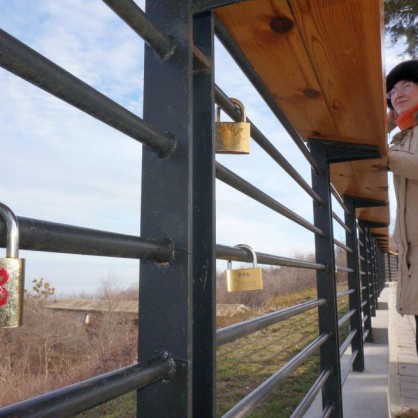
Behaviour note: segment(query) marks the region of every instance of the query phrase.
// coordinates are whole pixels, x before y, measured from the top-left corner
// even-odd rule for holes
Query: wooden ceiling
[[[374,227],[370,229],[376,236],[382,249],[388,250],[388,227],[390,220],[388,200],[388,185],[385,154],[386,144],[383,48],[384,33],[383,10],[383,0],[247,0],[216,9],[217,16],[254,69],[272,97],[304,140],[323,140],[374,146],[383,158],[331,164],[331,180],[341,195],[348,195],[375,202],[379,206],[356,209],[358,218],[370,222]]]

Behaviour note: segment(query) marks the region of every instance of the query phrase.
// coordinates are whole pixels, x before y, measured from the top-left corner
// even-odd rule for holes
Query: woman
[[[388,105],[390,109],[388,116],[388,123],[397,125],[401,131],[395,135],[388,153],[388,160],[389,168],[393,173],[394,185],[397,202],[397,208],[394,238],[399,254],[399,262],[397,288],[397,311],[403,315],[414,315],[418,330],[418,60],[409,60],[398,65],[387,75],[386,82]],[[417,331],[416,344],[418,355],[418,333]]]

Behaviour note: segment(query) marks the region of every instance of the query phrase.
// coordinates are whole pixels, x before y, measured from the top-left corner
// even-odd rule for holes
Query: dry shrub
[[[45,283],[37,280],[34,285],[39,289],[33,293],[26,292],[24,311],[24,325],[16,329],[0,329],[0,375],[3,389],[0,393],[0,406],[8,405],[91,377],[106,372],[134,363],[137,356],[137,327],[131,315],[122,315],[112,311],[94,314],[94,321],[89,325],[84,324],[84,314],[52,311],[45,307],[51,300],[52,294],[44,293]],[[109,297],[119,298],[117,291],[106,289],[101,292]]]

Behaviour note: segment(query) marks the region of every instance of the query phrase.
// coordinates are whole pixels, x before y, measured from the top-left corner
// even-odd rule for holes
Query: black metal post
[[[151,386],[138,393],[137,417],[159,417],[182,418],[192,417],[193,337],[193,274],[196,270],[193,240],[194,236],[193,201],[194,184],[193,179],[193,77],[192,0],[154,0],[147,3],[146,15],[153,25],[175,39],[176,51],[164,61],[149,47],[145,46],[144,92],[144,120],[163,131],[172,132],[178,140],[174,153],[168,158],[160,158],[144,147],[142,165],[141,234],[150,237],[169,237],[173,241],[175,258],[170,264],[164,264],[142,261],[140,273],[138,354],[141,362],[161,351],[169,352],[176,364],[176,373],[169,381]]]
[[[368,236],[367,228],[364,221],[359,220],[360,234],[360,242],[363,244],[360,246],[361,268],[361,273],[362,271],[361,279],[363,291],[362,294],[362,299],[366,302],[363,308],[364,319],[364,331],[367,335],[365,340],[368,342],[372,342],[373,340],[371,318],[371,302],[372,304],[371,296],[371,285],[370,287],[371,280],[370,255],[367,234]]]
[[[376,316],[377,302],[377,265],[376,252],[375,241],[369,229],[368,228],[368,233],[370,253],[371,257],[370,256],[371,264],[371,296],[372,294],[371,301],[371,316],[374,317]]]
[[[319,335],[326,333],[331,336],[321,347],[320,354],[322,371],[331,366],[333,372],[322,390],[322,398],[324,411],[328,406],[333,406],[332,417],[342,417],[342,399],[338,320],[335,275],[335,261],[333,243],[333,232],[329,165],[327,157],[326,147],[319,142],[311,141],[310,146],[312,154],[320,169],[318,173],[312,168],[312,186],[314,190],[320,197],[323,202],[322,206],[314,201],[314,225],[324,232],[324,236],[315,235],[316,262],[323,264],[328,268],[317,271],[317,286],[319,299],[325,298],[328,303],[318,308],[319,320]]]
[[[215,212],[215,159],[213,130],[214,126],[214,76],[213,69],[214,47],[214,33],[213,12],[207,12],[194,16],[193,30],[194,44],[205,56],[208,62],[213,64],[206,68],[194,69],[193,78],[193,173],[194,179],[193,200],[194,232],[193,241],[194,245],[193,292],[193,407],[193,417],[215,417],[216,391],[216,265]]]
[[[353,271],[348,273],[348,285],[349,289],[354,289],[354,292],[349,295],[349,310],[355,310],[355,314],[350,319],[350,329],[357,331],[351,342],[353,354],[356,350],[358,353],[353,364],[353,370],[358,371],[364,371],[364,358],[363,331],[361,301],[361,284],[359,268],[360,268],[360,261],[357,234],[355,210],[355,203],[353,199],[346,197],[344,202],[348,210],[345,214],[345,222],[351,232],[346,231],[346,245],[354,251],[350,252],[347,252],[347,267],[352,269]]]

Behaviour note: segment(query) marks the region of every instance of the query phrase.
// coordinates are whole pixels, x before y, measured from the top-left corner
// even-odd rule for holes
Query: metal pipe
[[[338,324],[339,329],[345,322],[346,322],[354,315],[356,311],[354,309],[349,311],[339,319]]]
[[[349,233],[353,232],[351,230],[337,214],[333,211],[332,214],[333,218]]]
[[[308,269],[323,270],[326,268],[324,264],[315,263],[303,260],[292,259],[258,252],[256,252],[257,258],[257,263],[262,264],[275,265],[287,267],[304,268]],[[252,262],[251,256],[247,251],[237,248],[218,244],[216,247],[216,255],[217,259],[221,259],[233,261],[237,261]]]
[[[338,192],[334,185],[331,182],[330,187],[330,189],[332,194],[346,213],[350,213],[350,211],[348,207],[346,205],[343,199]]]
[[[321,373],[301,402],[299,404],[290,417],[291,418],[302,418],[305,414],[315,399],[317,395],[322,388],[332,372],[330,367],[326,367]]]
[[[334,244],[338,246],[346,251],[350,253],[353,253],[353,250],[343,243],[338,240],[334,238],[333,240]]]
[[[45,221],[22,217],[18,217],[20,241],[20,249],[51,252],[114,257],[153,260],[161,262],[170,262],[174,256],[173,244],[170,239],[157,240],[145,239],[140,237],[109,232]],[[4,223],[0,221],[0,243],[3,247],[6,243],[7,228]]]
[[[193,12],[196,13],[201,13],[207,11],[213,10],[215,8],[221,7],[236,3],[242,2],[248,0],[195,0],[193,3],[194,8]]]
[[[340,292],[337,293],[337,298],[338,298],[354,293],[354,289],[348,289],[348,290]]]
[[[355,350],[352,354],[346,368],[342,374],[342,378],[341,383],[343,386],[345,382],[351,369],[354,362],[358,354],[358,350]]]
[[[160,32],[150,21],[138,5],[133,0],[101,0],[106,4],[142,38],[149,46],[155,50],[162,59],[167,59],[175,52],[175,45],[172,38]]]
[[[217,162],[216,165],[216,177],[220,180],[250,197],[289,219],[321,237],[324,235],[322,231],[307,221],[272,198],[268,195]]]
[[[175,147],[175,141],[170,134],[162,133],[128,110],[93,88],[7,33],[0,29],[0,66],[31,83],[118,130],[149,147],[161,157],[167,157],[172,153]]]
[[[347,337],[343,343],[340,348],[340,356],[343,356],[345,352],[349,346],[351,342],[357,333],[359,331],[355,330],[352,330]]]
[[[43,418],[70,417],[105,402],[137,389],[143,388],[157,381],[169,378],[175,374],[175,361],[166,353],[149,360],[95,377],[36,397],[0,409],[0,417],[13,416],[24,418],[42,417]]]
[[[325,299],[317,300],[307,302],[287,308],[278,311],[245,321],[220,329],[216,333],[216,342],[217,348],[221,346],[251,334],[267,327],[314,308],[322,305],[326,303]]]
[[[295,356],[287,363],[275,373],[266,380],[253,391],[244,398],[225,414],[221,418],[243,418],[247,416],[288,376],[295,370],[316,350],[329,338],[329,334],[323,334],[318,337]]]
[[[285,158],[279,151],[262,133],[248,117],[246,122],[251,123],[251,136],[260,147],[294,180],[319,204],[323,203],[321,199],[308,183],[303,178],[298,172]],[[241,115],[238,109],[218,86],[215,86],[215,99],[217,104],[235,121],[241,121]]]
[[[350,273],[354,271],[353,269],[347,267],[341,266],[336,266],[336,271],[339,272],[346,272]]]
[[[235,60],[241,69],[251,82],[263,98],[266,103],[278,119],[309,163],[316,172],[320,171],[318,164],[311,154],[300,136],[278,105],[277,102],[260,78],[256,70],[248,61],[238,46],[224,27],[217,17],[215,19],[215,30],[216,34],[233,59]]]

